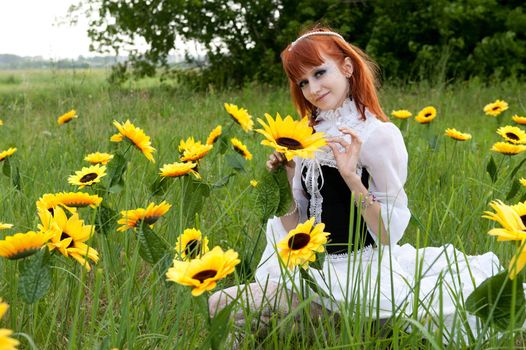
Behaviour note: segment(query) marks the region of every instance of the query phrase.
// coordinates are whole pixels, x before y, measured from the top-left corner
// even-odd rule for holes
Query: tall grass
[[[13,222],[17,233],[36,229],[37,222],[35,201],[45,193],[74,190],[66,178],[87,164],[82,159],[89,152],[115,151],[116,145],[108,141],[115,131],[111,122],[130,119],[152,137],[157,162],[153,165],[134,149],[126,177],[126,190],[118,195],[107,196],[111,206],[119,210],[132,209],[165,199],[174,207],[156,226],[156,231],[172,247],[185,227],[197,225],[209,238],[212,244],[235,249],[250,269],[255,270],[265,241],[253,246],[262,225],[253,205],[249,180],[260,178],[269,150],[259,145],[260,137],[233,128],[234,133],[246,143],[255,158],[225,186],[214,187],[199,216],[185,221],[182,208],[186,205],[184,190],[176,180],[163,197],[152,199],[150,188],[163,164],[176,161],[178,142],[190,136],[203,140],[217,123],[226,126],[231,123],[223,108],[223,102],[231,102],[247,108],[254,117],[262,117],[264,112],[295,115],[286,88],[251,85],[236,91],[193,92],[179,85],[161,87],[150,79],[118,88],[110,86],[104,81],[107,71],[20,71],[0,72],[0,117],[5,125],[0,127],[0,150],[18,147],[11,161],[20,168],[21,190],[14,189],[8,177],[0,176],[0,222]],[[492,199],[505,199],[511,184],[508,174],[525,156],[507,157],[488,151],[499,136],[494,132],[499,125],[512,124],[511,114],[526,115],[525,84],[511,80],[488,85],[474,80],[450,85],[410,84],[402,86],[387,85],[380,92],[385,111],[403,108],[416,112],[424,106],[435,105],[439,116],[428,126],[393,120],[401,128],[409,154],[409,175],[406,188],[413,217],[402,242],[420,246],[437,246],[451,242],[468,255],[493,251],[507,264],[512,253],[509,247],[497,243],[485,233],[493,225],[480,217]],[[139,259],[139,247],[133,232],[96,233],[90,244],[100,252],[101,260],[90,273],[71,260],[58,259],[53,267],[54,281],[48,295],[33,305],[25,305],[17,292],[18,262],[0,260],[0,296],[11,305],[2,325],[15,331],[24,348],[55,349],[189,349],[201,347],[208,333],[200,302],[191,296],[187,288],[166,282],[159,266],[153,267]],[[256,337],[247,324],[241,347],[306,349],[421,348],[448,347],[419,322],[394,318],[385,326],[356,312],[356,304],[343,305],[338,318],[327,311],[319,320],[311,320],[303,311],[309,303],[304,301],[301,308],[283,319],[275,318],[268,334]],[[207,183],[218,184],[232,171],[225,160],[212,154],[203,160],[200,171]],[[490,338],[474,340],[474,348],[487,348],[525,344],[526,338],[511,331],[502,335],[492,332]],[[485,117],[481,107],[499,97],[510,103],[510,109],[500,118]],[[449,127],[472,133],[473,140],[460,144],[444,137],[444,129]],[[56,117],[71,109],[78,110],[79,118],[64,126],[57,126]],[[494,157],[500,175],[493,183],[485,169],[490,157]],[[509,202],[516,203],[526,191],[523,187]],[[81,216],[89,223],[94,216],[86,209]],[[220,287],[235,284],[237,276],[226,280]],[[516,177],[526,173],[523,167]]]

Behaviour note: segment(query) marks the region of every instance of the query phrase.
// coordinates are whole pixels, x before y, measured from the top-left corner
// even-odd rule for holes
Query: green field
[[[255,269],[265,242],[257,238],[261,231],[261,220],[254,206],[254,191],[248,181],[261,179],[270,149],[260,145],[261,134],[247,133],[233,123],[223,108],[224,101],[247,108],[254,118],[262,118],[265,113],[296,116],[286,88],[251,85],[239,90],[198,92],[186,90],[183,83],[168,82],[161,86],[154,78],[115,87],[107,84],[105,71],[36,71],[0,71],[0,118],[5,123],[0,128],[0,152],[14,146],[18,151],[10,158],[11,178],[0,173],[0,222],[15,224],[12,230],[0,231],[1,236],[37,229],[39,223],[35,203],[43,194],[78,190],[67,182],[68,177],[89,164],[82,159],[87,153],[124,151],[127,147],[108,141],[117,131],[111,123],[129,120],[146,132],[156,149],[154,165],[135,149],[126,151],[129,162],[124,177],[124,190],[116,193],[104,193],[104,203],[116,213],[167,200],[173,207],[153,228],[165,244],[173,248],[178,237],[186,227],[198,227],[209,238],[211,247],[218,245],[238,251],[246,273],[238,272],[220,283],[219,287],[235,284],[249,271]],[[414,120],[392,120],[402,129],[409,155],[409,174],[406,188],[413,217],[401,242],[421,246],[437,246],[450,242],[469,255],[494,251],[506,267],[514,251],[513,244],[497,242],[486,233],[495,223],[481,218],[490,201],[500,199],[510,204],[525,200],[526,188],[513,186],[526,172],[526,165],[511,177],[511,171],[525,158],[526,152],[512,157],[490,151],[492,144],[501,140],[495,131],[499,126],[514,125],[511,115],[526,116],[526,84],[515,80],[486,83],[473,80],[449,84],[419,82],[402,86],[387,82],[380,91],[382,105],[387,114],[396,109],[408,109],[414,114],[429,104],[437,108],[438,116],[430,125],[420,125]],[[192,298],[189,288],[165,281],[163,262],[153,266],[140,258],[138,240],[134,231],[118,232],[110,225],[105,233],[98,231],[88,243],[100,253],[100,260],[90,273],[73,260],[55,254],[52,267],[53,280],[47,296],[32,304],[25,303],[18,292],[20,260],[0,260],[0,297],[11,306],[0,325],[13,330],[23,349],[190,349],[202,347],[211,334],[202,311],[205,298]],[[243,339],[242,348],[339,349],[430,348],[442,345],[437,334],[426,340],[423,331],[414,327],[410,333],[404,320],[393,320],[390,335],[378,335],[373,321],[354,316],[351,309],[347,315],[350,322],[336,321],[328,316],[316,322],[303,318],[292,327],[290,318],[275,321],[273,332],[260,338],[250,334]],[[199,172],[211,190],[197,216],[187,214],[194,198],[185,188],[185,182],[175,178],[164,195],[152,196],[151,188],[162,165],[178,161],[178,142],[191,136],[204,141],[212,129],[218,124],[243,141],[255,157],[250,161],[242,161],[243,170],[232,169],[235,152],[228,149],[224,155],[215,149],[199,164]],[[492,329],[488,337],[474,340],[473,348],[526,346],[526,336],[515,330],[499,333]],[[498,117],[485,116],[483,106],[497,99],[508,101],[510,108]],[[473,134],[472,140],[462,143],[442,136],[447,127]],[[80,117],[59,127],[56,117],[74,108]],[[79,210],[86,223],[95,223],[96,210],[83,208]],[[497,167],[496,180],[492,180],[486,168],[492,157]],[[13,169],[18,169],[18,189],[13,182]]]

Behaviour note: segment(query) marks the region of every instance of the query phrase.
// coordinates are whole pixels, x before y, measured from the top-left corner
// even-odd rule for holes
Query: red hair
[[[383,122],[388,120],[379,103],[376,88],[377,84],[378,66],[360,49],[335,35],[313,35],[301,39],[292,46],[289,44],[281,53],[282,64],[289,80],[290,90],[293,103],[301,116],[308,115],[314,125],[316,107],[306,100],[297,82],[308,70],[323,64],[322,54],[331,58],[343,66],[345,58],[349,56],[354,70],[349,80],[350,86],[349,95],[354,101],[363,119],[365,119],[365,107]],[[324,31],[331,32],[327,27],[316,27],[303,33]]]

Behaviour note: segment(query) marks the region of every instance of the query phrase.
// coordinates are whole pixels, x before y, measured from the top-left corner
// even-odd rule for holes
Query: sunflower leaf
[[[210,186],[202,181],[198,181],[189,176],[185,176],[181,181],[182,185],[183,196],[182,203],[184,203],[183,207],[183,211],[185,219],[185,225],[192,222],[195,218],[195,214],[200,212],[202,208],[206,198],[210,197]]]
[[[509,176],[510,179],[514,177],[519,170],[526,161],[526,158],[524,158],[512,171]]]
[[[235,302],[230,302],[226,307],[222,309],[214,315],[209,315],[213,317],[210,322],[210,331],[208,337],[210,341],[210,348],[215,350],[216,349],[222,349],[222,346],[228,337],[229,331],[230,319],[230,315],[233,308],[236,304]]]
[[[276,213],[277,208],[278,209],[280,198],[279,188],[277,183],[273,176],[273,173],[265,172],[261,177],[261,183],[256,187],[254,203],[256,209],[259,213],[263,221],[265,221]]]
[[[469,296],[466,301],[466,310],[480,318],[485,322],[489,321],[501,330],[506,330],[512,317],[512,310],[515,314],[515,325],[522,325],[526,319],[526,302],[522,283],[523,279],[519,273],[514,281],[509,280],[507,270],[487,279],[474,290]],[[516,298],[513,304],[513,297]]]
[[[277,216],[281,216],[287,213],[290,209],[290,204],[292,201],[292,195],[288,178],[285,168],[282,166],[272,173],[275,181],[279,189],[279,199],[278,204],[275,215]]]
[[[320,296],[325,298],[329,298],[329,295],[324,291],[319,286],[313,278],[308,272],[308,271],[302,268],[298,268],[299,271],[302,278],[312,290],[312,291]]]
[[[11,177],[11,170],[10,161],[8,157],[6,158],[5,158],[3,162],[4,162],[2,170],[4,175],[8,177]]]
[[[168,248],[164,241],[146,224],[142,224],[138,231],[139,251],[140,256],[147,262],[154,264],[160,260],[167,254]]]
[[[225,156],[226,162],[230,167],[236,171],[241,172],[245,171],[245,166],[246,160],[240,155],[236,153],[232,154],[229,154]]]
[[[495,162],[492,156],[490,156],[490,159],[486,167],[487,172],[488,172],[493,183],[497,180],[497,167]]]
[[[105,233],[106,235],[114,231],[117,219],[117,212],[113,209],[108,206],[103,202],[97,210],[97,218],[95,222],[95,227],[97,232]]]
[[[512,183],[512,185],[506,197],[506,200],[509,200],[513,198],[517,193],[521,187],[521,185],[518,179],[514,179]]]
[[[117,193],[121,191],[124,187],[124,183],[123,176],[126,170],[127,166],[127,161],[125,157],[120,153],[116,153],[112,161],[108,164],[109,186],[109,191],[113,193]]]
[[[158,176],[154,182],[150,187],[151,192],[153,196],[160,196],[166,194],[166,192],[170,184],[169,179],[165,178],[167,177],[162,177]]]
[[[235,173],[228,174],[230,175],[225,176],[212,185],[213,188],[220,188],[225,186],[228,184],[231,177],[235,176]]]
[[[52,282],[52,272],[49,264],[50,254],[46,247],[31,257],[22,261],[19,267],[20,273],[18,287],[18,292],[26,304],[31,304],[37,301],[47,294]]]

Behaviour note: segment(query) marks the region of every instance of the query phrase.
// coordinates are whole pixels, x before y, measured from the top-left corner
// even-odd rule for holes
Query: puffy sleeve
[[[394,124],[381,122],[369,133],[362,146],[360,158],[362,166],[366,168],[370,175],[369,184],[369,190],[374,194],[381,206],[381,213],[383,224],[389,234],[391,244],[395,244],[401,239],[410,219],[410,212],[408,208],[408,200],[404,188],[407,176],[407,167],[408,157],[403,138],[399,130]]]
[[[296,202],[298,207],[299,217],[299,223],[304,222],[308,219],[307,216],[307,211],[309,204],[308,200],[302,185],[301,180],[302,159],[296,156],[294,159],[296,165],[295,168],[295,173],[293,178],[292,189],[292,193],[293,197]]]

